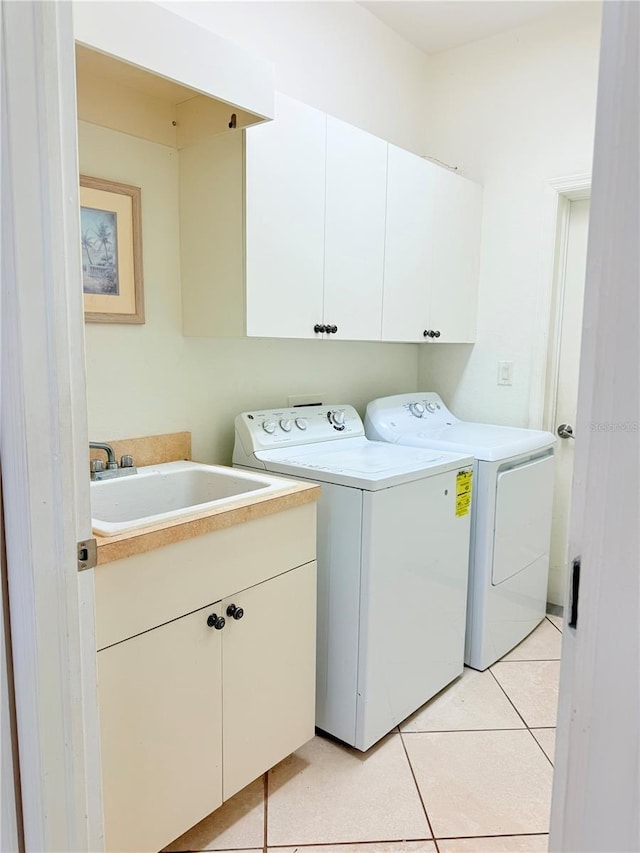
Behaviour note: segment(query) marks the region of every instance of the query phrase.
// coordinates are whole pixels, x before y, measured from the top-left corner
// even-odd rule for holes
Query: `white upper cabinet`
[[[435,173],[435,238],[432,248],[430,328],[440,336],[430,339],[438,342],[471,342],[475,341],[478,289],[482,208],[482,189],[480,185],[435,165],[426,163]]]
[[[246,172],[245,224],[246,236],[246,333],[251,336],[288,337],[313,337],[313,328],[322,318],[324,247],[326,133],[326,114],[278,94],[275,120],[250,129],[246,134],[245,166]]]
[[[423,341],[423,330],[428,328],[434,228],[433,206],[434,176],[423,159],[393,145],[388,145],[388,156],[383,316],[382,325],[382,339],[388,341]]]
[[[456,174],[297,101],[277,93],[275,121],[237,131],[219,133],[179,149],[181,258],[184,333],[195,336],[250,336],[410,342],[471,342],[475,333],[482,188]]]
[[[387,142],[344,122],[327,117],[325,246],[324,255],[324,309],[321,321],[331,328],[337,325],[337,332],[328,332],[332,338],[353,340],[379,340],[381,336],[386,196]]]
[[[479,185],[422,158],[390,145],[388,158],[384,288],[382,339],[392,341],[423,341],[443,343],[473,342],[475,338],[482,204],[482,190]]]

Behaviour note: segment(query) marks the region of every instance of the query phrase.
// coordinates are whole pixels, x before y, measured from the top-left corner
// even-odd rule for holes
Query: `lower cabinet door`
[[[222,801],[221,667],[222,631],[208,626],[207,617],[214,612],[219,616],[221,611],[218,603],[98,652],[98,677],[105,828],[105,849],[111,853],[119,851],[156,852],[219,806]]]
[[[227,620],[223,635],[224,666],[223,675],[223,731],[224,753],[223,794],[225,801],[247,784],[301,746],[314,735],[315,707],[316,571],[314,561],[262,583],[224,601],[223,614]],[[239,612],[233,608],[242,608],[241,619],[233,618]]]

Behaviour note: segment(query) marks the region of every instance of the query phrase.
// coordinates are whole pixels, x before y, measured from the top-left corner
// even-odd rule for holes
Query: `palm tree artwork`
[[[85,293],[107,295],[119,295],[117,245],[117,212],[82,206],[81,211],[81,242],[83,258],[83,289]]]

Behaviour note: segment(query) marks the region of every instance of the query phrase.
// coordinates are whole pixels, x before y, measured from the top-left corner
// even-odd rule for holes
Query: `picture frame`
[[[130,323],[141,324],[145,323],[143,288],[141,220],[141,188],[85,175],[80,175],[80,206],[82,269],[85,321],[103,323]]]

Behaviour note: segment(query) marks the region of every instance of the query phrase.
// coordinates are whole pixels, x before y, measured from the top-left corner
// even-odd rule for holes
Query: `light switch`
[[[500,361],[498,364],[498,377],[497,384],[500,385],[511,386],[513,383],[513,362],[509,361]]]

